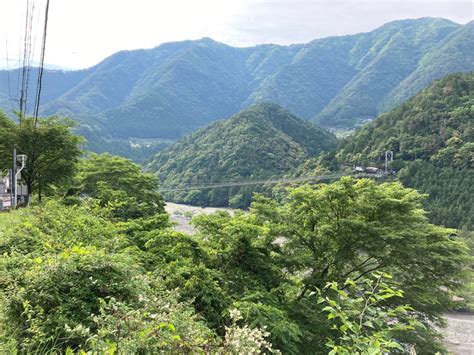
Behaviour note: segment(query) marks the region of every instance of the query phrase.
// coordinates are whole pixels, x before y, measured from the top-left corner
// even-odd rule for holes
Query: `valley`
[[[256,11],[229,39],[283,31],[284,23],[273,18],[261,23],[261,5],[273,15],[285,1],[265,5],[237,2],[223,6],[233,20],[224,17],[215,32],[207,31],[219,6],[193,2],[193,11],[179,3],[179,13],[164,21],[167,34],[181,19],[180,30],[198,19],[207,27],[177,41],[160,40],[148,48],[132,45],[85,69],[69,71],[49,69],[44,65],[49,5],[46,0],[40,66],[33,68],[34,38],[35,0],[27,0],[22,50],[23,67],[0,71],[0,275],[0,353],[110,354],[351,354],[472,354],[474,317],[474,20],[458,23],[440,17],[396,16],[382,26],[383,12],[377,13],[376,25],[299,43],[287,40],[272,45],[265,40],[229,45],[207,37],[243,20],[238,16],[247,5]],[[129,17],[119,25],[128,32],[119,36],[108,25],[124,2],[113,2],[114,12],[101,13],[97,2],[78,38],[67,41],[77,44],[98,15],[102,29],[87,40],[99,50],[117,40],[121,43],[141,27]],[[136,17],[151,37],[162,24],[148,2],[127,10],[149,10],[154,19],[147,25],[144,14]],[[336,23],[368,4],[340,1],[321,7],[341,6]],[[285,22],[305,6],[286,2]],[[155,10],[172,5],[154,1]],[[370,7],[387,6],[386,2],[370,2]],[[355,19],[365,26],[371,12],[362,18]],[[299,19],[296,24],[301,34],[306,28]],[[322,6],[323,2],[307,2],[306,6]],[[316,22],[322,28],[334,19]]]

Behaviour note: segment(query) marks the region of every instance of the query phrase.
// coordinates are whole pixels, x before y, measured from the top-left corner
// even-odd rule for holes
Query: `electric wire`
[[[27,67],[25,99],[24,113],[25,115],[27,110],[28,90],[29,92],[30,77],[33,64],[34,48],[34,41],[32,41],[33,26],[34,12],[34,2],[31,2],[31,9],[29,19],[28,43],[27,62]]]
[[[367,177],[380,178],[384,176],[383,174],[358,174],[336,173],[334,174],[318,175],[293,178],[278,178],[262,180],[253,180],[231,181],[215,183],[209,182],[184,184],[180,186],[174,186],[159,188],[158,192],[173,192],[195,190],[212,189],[217,188],[243,186],[262,185],[268,185],[285,184],[299,182],[307,182],[319,180],[326,180],[337,179],[346,176],[351,176],[359,178]]]
[[[27,0],[27,5],[25,19],[25,31],[23,41],[23,56],[21,84],[20,102],[20,106],[19,119],[21,123],[26,111],[28,95],[29,80],[31,68],[31,58],[32,54],[31,37],[33,22],[34,4],[31,0]]]
[[[42,42],[40,62],[37,82],[35,103],[34,114],[34,124],[36,128],[38,118],[40,101],[41,95],[42,85],[42,81],[44,66],[45,51],[46,47],[47,29],[48,24],[49,4],[51,2],[47,0],[46,5],[44,25]]]
[[[21,69],[22,67],[21,73],[22,71],[21,80],[21,88],[19,102],[19,119],[21,125],[23,114],[23,108],[25,96],[25,91],[26,69],[26,55],[27,51],[28,25],[29,11],[30,7],[29,4],[29,0],[27,0],[26,12],[25,17],[25,22],[23,42],[22,64]]]

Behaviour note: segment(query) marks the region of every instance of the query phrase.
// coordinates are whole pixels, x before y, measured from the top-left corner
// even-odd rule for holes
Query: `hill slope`
[[[45,71],[42,113],[46,115],[59,113],[71,116],[84,124],[84,132],[94,131],[96,136],[124,138],[130,137],[175,139],[220,118],[228,117],[253,103],[264,101],[275,102],[305,119],[317,119],[322,125],[330,127],[352,127],[368,118],[373,118],[414,94],[435,79],[452,72],[474,70],[473,23],[459,25],[444,19],[423,18],[389,23],[371,32],[347,36],[319,39],[306,44],[286,46],[262,45],[246,48],[234,48],[206,38],[200,40],[167,43],[153,49],[119,52],[93,67],[79,72]],[[12,88],[17,88],[15,72],[0,71],[0,106],[7,110],[11,109]],[[30,94],[35,92],[33,81],[30,85]]]
[[[198,183],[202,184],[229,181],[264,179],[274,176],[281,176],[302,163],[305,159],[335,148],[336,140],[332,134],[294,116],[287,111],[273,104],[263,103],[248,108],[236,115],[226,120],[215,122],[209,126],[187,136],[171,147],[157,154],[148,169],[156,172],[164,188]],[[226,206],[230,203],[233,207],[247,207],[253,190],[252,186],[227,188],[165,193],[165,197],[174,201],[200,205]]]
[[[430,217],[434,222],[452,227],[474,229],[474,73],[450,75],[436,82],[425,90],[395,109],[378,117],[375,121],[361,129],[356,135],[346,140],[338,154],[340,160],[347,163],[372,163],[381,159],[381,152],[388,149],[394,151],[395,157],[394,168],[400,169],[399,178],[406,185],[417,189],[430,195],[427,201]]]

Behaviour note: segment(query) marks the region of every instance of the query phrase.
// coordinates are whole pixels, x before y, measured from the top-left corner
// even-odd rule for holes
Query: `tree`
[[[114,215],[118,218],[123,219],[147,217],[164,212],[164,203],[161,195],[157,192],[158,188],[158,183],[156,177],[152,174],[146,173],[142,171],[140,166],[124,158],[107,154],[97,154],[91,153],[88,158],[82,159],[79,164],[74,188],[70,189],[69,194],[83,195],[95,198],[101,201],[101,205],[114,204]]]
[[[209,254],[207,267],[220,272],[223,283],[223,294],[247,315],[249,324],[267,325],[272,335],[271,342],[285,353],[310,353],[317,349],[323,351],[328,337],[336,339],[330,328],[331,324],[322,313],[322,306],[317,304],[318,292],[331,282],[342,284],[349,278],[358,283],[376,270],[392,274],[394,283],[404,287],[404,298],[392,297],[386,303],[395,309],[407,303],[413,307],[412,316],[427,327],[408,331],[399,331],[397,341],[401,344],[416,344],[417,350],[432,353],[442,349],[439,335],[432,324],[442,325],[442,313],[453,306],[452,296],[463,286],[467,259],[467,249],[454,230],[430,225],[421,206],[424,196],[397,183],[378,184],[371,180],[344,178],[332,184],[300,187],[290,190],[289,194],[280,202],[259,196],[254,201],[248,214],[238,214],[233,217],[220,214],[200,217],[195,220],[202,242]],[[279,332],[277,324],[285,324],[288,331],[295,324],[297,331]]]
[[[281,266],[298,277],[301,287],[294,300],[295,315],[310,326],[315,326],[316,315],[306,309],[313,309],[310,296],[330,282],[344,282],[348,277],[356,281],[377,270],[391,273],[396,281],[404,286],[405,299],[416,311],[417,318],[426,324],[428,331],[433,323],[442,323],[441,314],[453,306],[452,295],[463,286],[465,278],[465,266],[468,259],[467,248],[457,235],[456,231],[429,224],[421,207],[423,196],[414,190],[405,188],[399,183],[376,184],[373,180],[344,178],[330,185],[304,186],[292,190],[285,203],[278,205],[267,199],[261,199],[254,204],[254,212],[263,224],[269,227],[269,235],[286,241],[278,248]],[[433,350],[438,343],[434,332],[412,331],[410,342],[431,346]]]
[[[75,171],[75,166],[82,152],[80,146],[82,138],[71,133],[72,121],[53,116],[39,120],[36,126],[33,118],[27,117],[23,118],[21,123],[17,124],[0,114],[0,122],[2,126],[0,130],[0,170],[11,169],[12,163],[11,157],[13,147],[17,148],[17,154],[27,154],[27,162],[26,167],[21,173],[22,179],[28,188],[29,195],[36,191],[40,201],[44,193],[53,189],[64,186],[70,181]]]
[[[15,122],[10,119],[0,110],[0,172],[4,173],[6,169],[7,170],[11,168],[13,164],[12,159],[12,152],[14,145],[14,140]]]
[[[164,289],[159,279],[154,279],[146,274],[133,254],[133,250],[126,250],[129,244],[122,230],[108,219],[102,208],[93,203],[67,207],[53,201],[42,205],[20,211],[23,222],[11,227],[0,235],[0,249],[2,256],[0,263],[0,352],[13,353],[40,353],[54,351],[64,352],[68,346],[73,350],[82,349],[88,351],[90,346],[101,352],[106,346],[117,347],[117,353],[153,353],[163,349],[172,352],[176,349],[205,345],[212,334],[197,318],[189,305],[177,301],[177,292]],[[4,348],[4,344],[8,344],[11,348]]]
[[[178,288],[167,289],[163,278],[144,269],[142,263],[144,255],[131,246],[121,222],[117,223],[109,219],[109,213],[92,199],[80,205],[69,206],[53,201],[32,208],[14,212],[18,223],[13,223],[0,233],[0,347],[0,353],[102,353],[130,354],[167,353],[214,353],[225,354],[254,353],[271,350],[268,331],[244,324],[237,310],[231,311],[221,338],[204,323],[200,314],[195,311],[188,301],[181,302]],[[175,251],[184,251],[187,245],[183,245]]]

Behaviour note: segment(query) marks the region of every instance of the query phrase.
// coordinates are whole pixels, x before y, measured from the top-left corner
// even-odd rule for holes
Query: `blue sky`
[[[473,19],[473,0],[169,0],[50,0],[50,15],[46,57],[46,62],[68,68],[84,68],[94,65],[112,53],[125,49],[150,48],[165,42],[208,37],[235,46],[248,46],[264,43],[286,44],[307,42],[316,38],[369,31],[385,23],[399,19],[426,17],[443,17],[459,23],[465,23]],[[38,58],[45,0],[0,0],[2,10],[0,16],[0,65],[4,67],[7,53],[12,67],[17,62],[21,46],[20,37],[23,32],[26,3],[34,4],[34,58]]]

